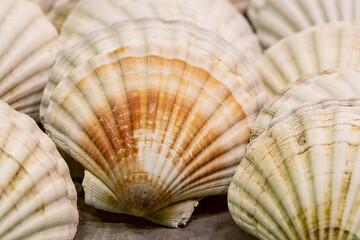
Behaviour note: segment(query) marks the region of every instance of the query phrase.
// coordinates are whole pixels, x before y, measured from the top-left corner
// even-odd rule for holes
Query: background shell
[[[81,0],[76,6],[67,19],[61,32],[61,37],[62,41],[67,41],[71,39],[75,43],[85,35],[91,32],[111,25],[116,22],[133,19],[156,18],[164,20],[178,20],[187,21],[200,27],[212,31],[231,43],[239,49],[245,52],[250,61],[256,60],[261,54],[261,50],[257,39],[250,26],[244,17],[235,10],[231,4],[223,0],[184,0],[180,1],[176,0],[125,0],[121,1],[111,0],[105,0],[101,1],[95,0]]]
[[[210,32],[199,29],[194,25],[179,21],[142,20],[138,21],[122,22],[105,32],[111,36],[106,38],[98,33],[92,35],[108,41],[115,40],[117,48],[112,52],[91,57],[88,61],[69,71],[68,75],[60,80],[51,93],[46,109],[43,121],[45,129],[59,147],[68,153],[87,168],[84,184],[87,203],[108,211],[121,212],[141,216],[171,227],[177,227],[185,224],[192,212],[197,199],[211,195],[225,194],[230,180],[245,150],[250,135],[250,125],[254,120],[265,99],[264,90],[259,77],[247,62],[227,43]],[[94,48],[79,44],[87,53],[94,54]],[[167,213],[180,210],[180,215],[173,216]],[[76,60],[78,52],[75,47],[72,51]],[[104,46],[108,48],[109,44],[101,44],[96,47]],[[73,67],[81,63],[75,61]],[[181,204],[179,208],[173,204]]]
[[[77,197],[74,185],[71,180],[69,170],[65,162],[57,151],[54,144],[37,126],[34,121],[25,115],[17,112],[12,109],[6,104],[0,101],[0,215],[0,239],[73,239],[78,221],[78,214],[76,205]]]
[[[6,102],[19,111],[28,114],[36,120],[39,118],[39,108],[42,92],[48,79],[48,73],[56,58],[58,47],[58,36],[56,30],[52,25],[45,17],[39,8],[34,4],[24,0],[1,0],[0,19],[2,19],[0,23],[0,99]]]
[[[68,16],[75,7],[76,5],[80,0],[56,0],[56,1],[53,7],[47,16],[48,18],[54,25],[58,31],[59,32],[61,32],[62,27],[64,23]]]
[[[289,85],[267,103],[260,113],[252,127],[251,132],[251,142],[268,129],[270,124],[273,119],[284,114],[301,105],[310,103],[314,103],[324,99],[331,98],[346,99],[356,97],[360,97],[360,73],[351,71],[336,71],[332,72],[325,72],[319,75],[306,77]]]
[[[298,108],[287,115],[273,120],[271,127],[254,141],[242,161],[229,187],[228,198],[229,209],[236,223],[245,230],[261,239],[352,239],[360,236],[360,175],[356,173],[360,172],[360,134],[360,99],[352,100],[332,100],[324,101],[314,105],[305,105]]]
[[[339,69],[342,70],[360,70],[360,40],[359,42],[360,30],[359,23],[355,22],[343,22],[319,26],[309,28],[299,33],[284,39],[265,51],[264,55],[256,62],[256,67],[262,77],[265,86],[269,93],[273,95],[280,91],[287,83],[296,81],[302,77],[307,75],[319,73],[329,70]]]
[[[252,0],[248,10],[248,14],[255,27],[262,45],[268,47],[274,44],[281,39],[314,25],[321,25],[326,23],[343,21],[356,20],[360,20],[360,1],[356,0]]]

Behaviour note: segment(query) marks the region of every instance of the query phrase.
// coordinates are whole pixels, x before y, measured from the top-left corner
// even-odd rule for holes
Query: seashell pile
[[[250,128],[265,100],[265,91],[255,70],[242,54],[215,34],[185,21],[166,21],[158,19],[120,21],[111,27],[91,33],[81,42],[65,51],[55,65],[42,101],[42,120],[45,128],[58,147],[79,161],[86,169],[84,182],[86,203],[107,211],[126,213],[147,218],[155,222],[172,227],[177,227],[185,225],[199,199],[211,195],[226,194],[228,185],[244,152],[250,136]]]
[[[65,162],[57,151],[53,142],[39,129],[34,121],[27,116],[12,109],[5,102],[0,101],[0,213],[0,239],[42,239],[46,240],[51,239],[73,239],[78,221],[78,214],[76,205],[77,197],[74,185],[71,180],[69,170]]]
[[[294,109],[289,113],[280,116],[272,120],[268,129],[253,142],[242,161],[229,187],[228,198],[229,209],[235,221],[240,227],[261,239],[353,239],[360,236],[360,174],[360,161],[359,157],[360,143],[360,98],[349,100],[324,100],[315,104],[306,104]]]
[[[52,143],[24,113],[40,122],[58,149],[84,166],[85,172],[83,183],[86,204],[102,210],[142,217],[165,226],[176,228],[186,225],[199,201],[207,196],[228,194],[229,211],[239,226],[260,239],[340,239],[360,237],[360,178],[356,174],[360,169],[359,149],[360,143],[360,0],[84,0],[0,0],[0,116],[0,239],[73,239],[79,218],[76,208],[76,193],[67,167]],[[272,97],[266,104],[266,93]],[[262,54],[261,44],[267,50]],[[249,16],[251,24],[243,14]]]

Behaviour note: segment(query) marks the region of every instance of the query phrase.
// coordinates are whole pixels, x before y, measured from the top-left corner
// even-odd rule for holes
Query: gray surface
[[[84,193],[81,184],[83,176],[83,169],[78,163],[74,162],[68,158],[66,158],[71,170],[71,174],[75,183],[78,193],[78,205],[80,220],[75,240],[116,240],[120,239],[139,240],[145,239],[158,240],[177,240],[184,239],[207,240],[219,240],[223,239],[230,240],[234,239],[243,240],[256,240],[256,238],[243,231],[236,225],[227,209],[227,201],[226,196],[214,196],[206,198],[199,203],[186,227],[182,229],[173,229],[161,226],[145,219],[123,214],[118,214],[102,211],[84,204]]]

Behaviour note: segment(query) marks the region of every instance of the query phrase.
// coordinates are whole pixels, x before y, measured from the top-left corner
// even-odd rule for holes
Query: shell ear
[[[198,204],[200,200],[201,199],[191,199],[189,200],[181,201],[166,207],[155,212],[145,217],[153,222],[166,226],[173,228],[185,227],[194,210],[194,209]]]
[[[115,212],[128,213],[125,208],[120,199],[101,181],[90,172],[85,169],[85,173],[82,185],[84,189],[85,193],[85,203],[90,206],[94,206],[96,208],[106,211]]]

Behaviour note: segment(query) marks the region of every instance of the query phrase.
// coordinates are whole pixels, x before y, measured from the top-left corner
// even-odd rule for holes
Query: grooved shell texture
[[[249,148],[238,169],[231,183],[228,193],[228,201],[229,209],[236,223],[245,230],[261,239],[352,239],[360,237],[360,173],[360,99],[351,100],[325,100],[316,104],[303,105],[285,116],[274,119],[269,129],[256,139]]]
[[[43,122],[48,133],[58,146],[84,165],[87,170],[83,184],[87,203],[101,209],[144,217],[167,226],[176,227],[185,225],[199,199],[211,195],[225,194],[231,178],[243,154],[250,136],[250,128],[265,100],[265,92],[259,77],[251,66],[233,47],[211,32],[203,30],[189,23],[178,21],[140,20],[122,22],[102,32],[97,32],[86,42],[64,54],[63,59],[58,61],[54,69],[54,76],[58,79],[57,83],[49,82],[49,99],[43,98],[44,109]],[[93,54],[100,49],[109,47],[112,42],[113,51],[103,54]],[[81,58],[90,60],[82,62]],[[63,68],[68,70],[56,71]]]
[[[0,215],[0,239],[32,239],[37,240],[42,239],[46,240],[53,239],[73,239],[78,221],[78,214],[76,205],[77,197],[76,191],[70,176],[69,170],[65,162],[57,151],[53,142],[39,129],[34,121],[29,117],[16,111],[0,100]]]
[[[37,121],[39,118],[39,107],[42,93],[49,76],[49,70],[55,61],[58,50],[58,36],[56,30],[36,5],[25,0],[1,0],[0,7],[0,100],[7,102],[10,106],[19,111],[28,114]]]

